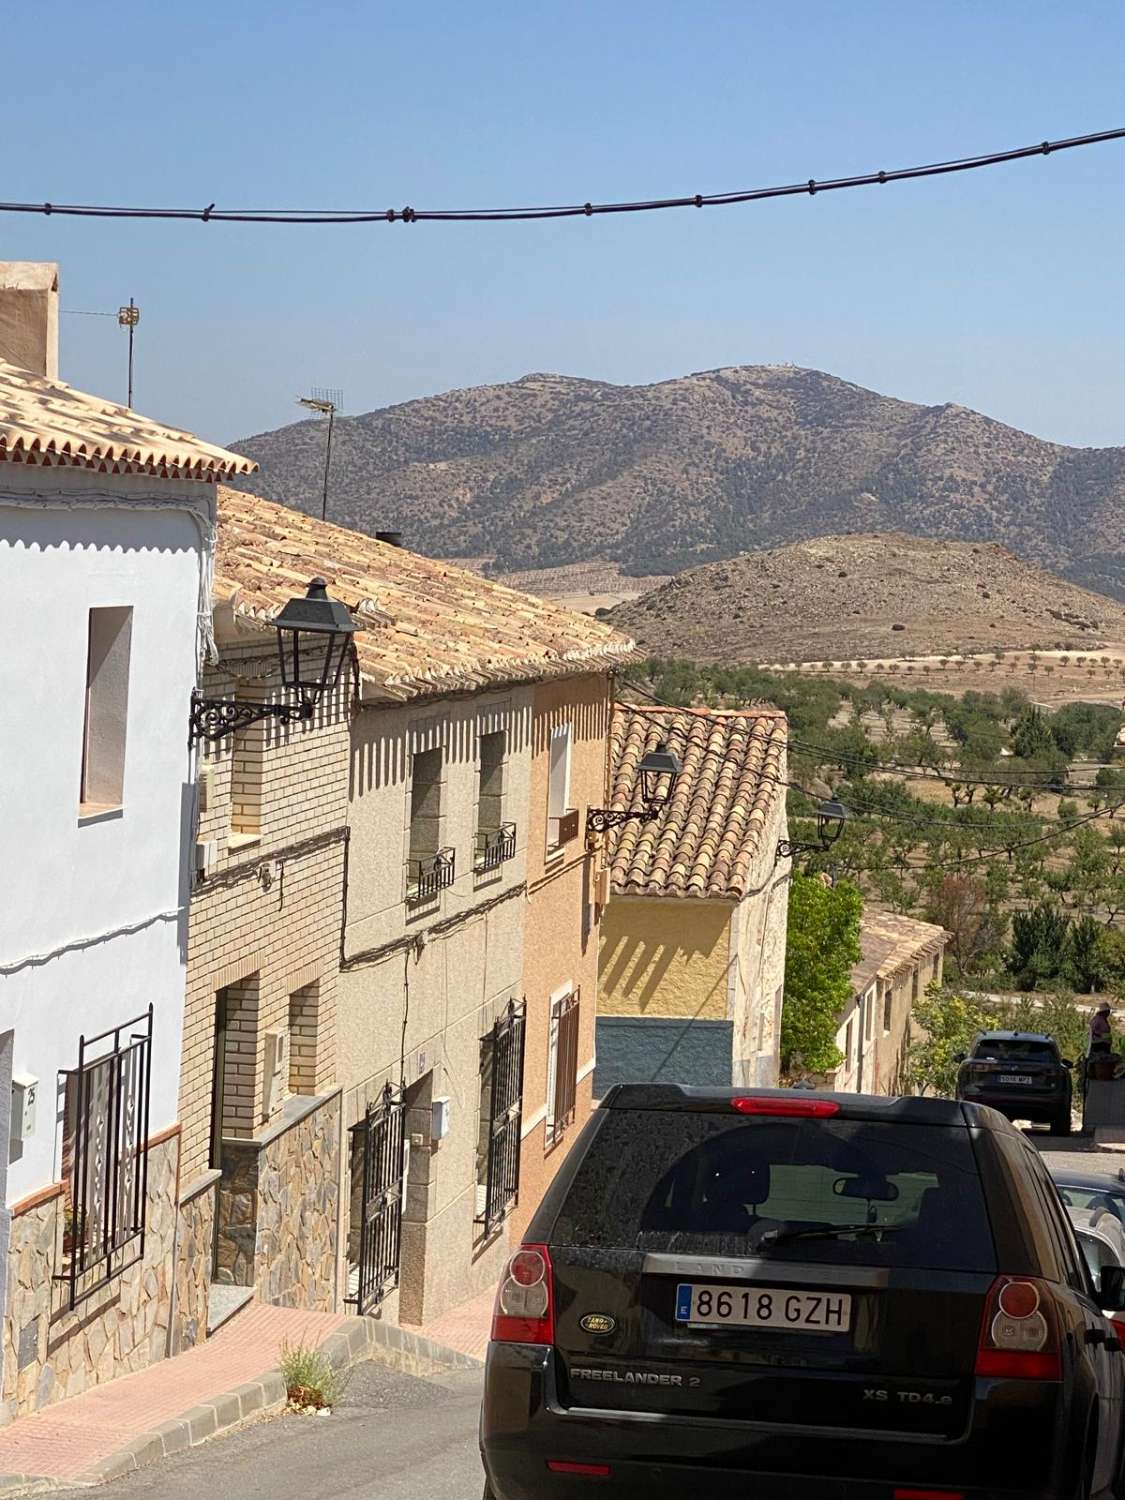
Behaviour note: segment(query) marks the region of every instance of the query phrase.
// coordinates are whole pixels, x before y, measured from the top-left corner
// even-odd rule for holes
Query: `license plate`
[[[818,1293],[760,1286],[742,1287],[686,1283],[677,1285],[675,1318],[677,1322],[711,1326],[739,1326],[777,1329],[788,1328],[805,1332],[842,1333],[850,1330],[853,1299],[848,1294]]]
[[[1032,1077],[1028,1075],[1004,1074],[1000,1074],[997,1081],[1001,1084],[1030,1085],[1034,1082]]]

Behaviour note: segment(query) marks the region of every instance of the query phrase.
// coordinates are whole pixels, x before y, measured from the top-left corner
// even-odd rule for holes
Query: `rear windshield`
[[[997,1060],[1018,1059],[1031,1062],[1046,1063],[1054,1063],[1057,1059],[1056,1051],[1051,1043],[1022,1040],[1005,1039],[996,1041],[983,1041],[978,1043],[974,1055],[977,1059],[993,1059]]]
[[[719,1255],[761,1254],[778,1260],[987,1271],[996,1270],[995,1250],[969,1135],[965,1129],[835,1120],[733,1120],[725,1114],[609,1110],[576,1176],[551,1236],[554,1244]],[[836,1227],[863,1228],[863,1234],[793,1234]]]

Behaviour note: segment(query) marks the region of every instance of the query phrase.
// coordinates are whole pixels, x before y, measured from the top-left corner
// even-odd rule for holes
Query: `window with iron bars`
[[[432,858],[411,863],[408,868],[407,897],[410,902],[419,902],[430,899],[455,882],[455,850],[450,847],[439,850]]]
[[[497,869],[501,864],[514,857],[516,850],[517,826],[514,822],[507,822],[494,831],[481,831],[477,833],[474,867],[476,873],[484,873]]]
[[[547,1116],[546,1129],[548,1143],[556,1141],[573,1121],[576,1111],[580,990],[573,989],[553,1000],[551,1008],[549,1049]]]
[[[147,1149],[151,1077],[153,1006],[145,1014],[97,1036],[79,1038],[77,1067],[66,1072],[63,1142],[65,1188],[62,1271],[54,1278],[66,1284],[70,1309],[75,1308],[143,1257],[146,1231]]]
[[[525,1024],[525,1006],[512,1001],[498,1018],[488,1035],[481,1040],[481,1102],[478,1144],[476,1221],[488,1237],[518,1203],[522,1112]]]

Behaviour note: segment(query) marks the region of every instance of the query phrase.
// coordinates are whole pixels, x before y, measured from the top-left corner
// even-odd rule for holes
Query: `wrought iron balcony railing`
[[[425,859],[408,862],[407,881],[407,899],[412,902],[419,902],[430,899],[454,883],[455,875],[455,849],[448,847]]]
[[[515,822],[507,822],[492,830],[482,830],[477,833],[474,868],[477,873],[485,873],[496,869],[515,855],[517,828]]]

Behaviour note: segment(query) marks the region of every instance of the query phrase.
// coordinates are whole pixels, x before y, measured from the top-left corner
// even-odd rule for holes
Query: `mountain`
[[[657,589],[610,612],[608,622],[631,635],[651,654],[733,662],[807,661],[933,655],[1033,647],[1092,651],[1104,641],[1125,643],[1125,605],[1079,588],[1017,558],[998,544],[942,542],[894,534],[848,534],[758,551],[688,570]]]
[[[1125,600],[1125,449],[1074,449],[1043,441],[957,405],[927,407],[891,399],[815,370],[752,365],[701,373],[646,386],[625,386],[539,373],[508,384],[458,390],[337,421],[332,463],[331,518],[364,530],[400,529],[409,547],[436,555],[493,557],[497,569],[549,567],[596,558],[618,563],[625,572],[659,574],[747,551],[832,533],[889,531],[966,540],[1001,540],[1019,555]],[[319,509],[324,458],[325,425],[313,419],[230,445],[261,463],[262,473],[245,486],[303,509]]]

